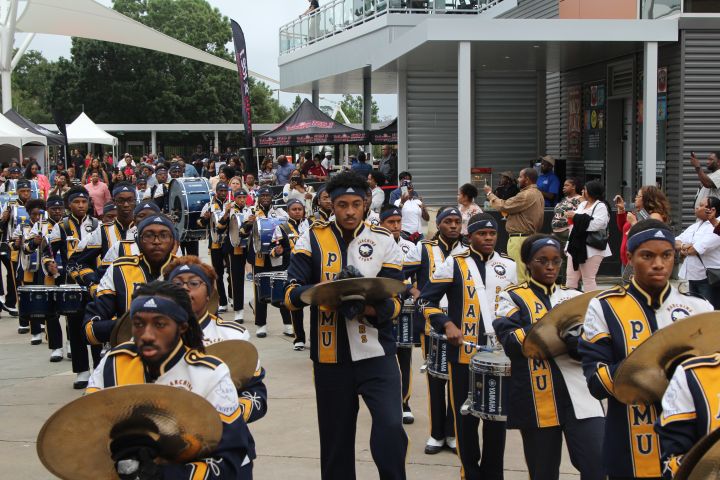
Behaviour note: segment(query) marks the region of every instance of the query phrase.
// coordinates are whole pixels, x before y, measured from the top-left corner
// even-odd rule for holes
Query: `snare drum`
[[[234,213],[230,218],[228,226],[228,235],[230,243],[232,247],[236,247],[240,246],[243,239],[240,235],[240,230],[244,222],[244,215],[241,213]]]
[[[428,337],[427,370],[429,374],[437,378],[444,379],[448,379],[449,377],[447,348],[448,346],[447,340],[443,338],[445,336],[438,333],[431,329]]]
[[[412,347],[420,344],[420,330],[415,328],[414,323],[416,310],[412,299],[406,300],[402,308],[401,313],[396,322],[393,323],[393,332],[396,339],[397,347],[404,348],[412,348]]]
[[[278,272],[263,272],[261,273],[256,273],[254,279],[255,284],[257,288],[257,299],[258,301],[266,304],[271,302],[272,294],[272,282],[273,276]]]
[[[63,285],[56,287],[55,296],[56,309],[59,314],[64,315],[76,314],[84,311],[85,297],[87,290],[87,288],[77,285]]]
[[[274,274],[271,280],[271,304],[279,308],[284,306],[285,291],[285,287],[287,282],[287,271],[281,272],[273,272]]]
[[[55,287],[49,286],[32,285],[28,286],[21,286],[17,287],[17,291],[19,302],[19,315],[23,318],[27,318],[44,319],[55,313]]]
[[[257,218],[253,230],[253,243],[255,251],[258,254],[268,255],[273,248],[272,241],[273,234],[277,226],[287,223],[287,218]]]
[[[169,189],[168,209],[173,219],[181,241],[204,240],[207,236],[207,229],[202,227],[198,224],[203,208],[211,200],[209,182],[204,178],[177,178],[172,180]]]
[[[500,421],[507,421],[507,415],[511,368],[511,362],[501,349],[491,352],[479,352],[472,357],[469,367],[469,380],[470,390],[468,398],[469,411],[472,415],[485,420]]]

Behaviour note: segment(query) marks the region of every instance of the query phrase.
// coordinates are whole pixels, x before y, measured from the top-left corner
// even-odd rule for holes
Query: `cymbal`
[[[362,277],[337,280],[318,284],[307,290],[301,294],[301,300],[308,304],[336,307],[344,300],[351,299],[348,297],[363,297],[368,303],[389,298],[405,291],[406,286],[402,281],[388,278]]]
[[[256,347],[250,342],[243,340],[227,340],[210,345],[206,347],[206,353],[219,358],[227,365],[236,388],[241,388],[253,377],[258,365],[258,353]]]
[[[650,403],[660,401],[669,383],[670,370],[674,368],[678,362],[686,358],[714,353],[720,349],[720,312],[707,312],[685,318],[657,331],[626,357],[617,369],[614,380],[615,397],[625,404]]]
[[[567,330],[584,322],[584,318],[591,300],[603,291],[596,290],[587,292],[565,301],[554,307],[539,321],[532,326],[525,339],[522,346],[523,354],[529,358],[538,359],[548,359],[567,353],[567,347],[562,337]]]
[[[130,319],[129,312],[126,312],[114,322],[113,329],[110,336],[109,342],[112,348],[113,347],[131,340],[132,338],[132,323]]]
[[[691,450],[684,456],[680,467],[674,476],[675,480],[716,480],[720,474],[720,441],[720,429],[716,429],[708,434],[695,444]]]
[[[183,389],[162,385],[149,384],[114,387],[83,396],[60,408],[44,424],[37,438],[37,451],[39,459],[50,472],[61,479],[73,480],[118,479],[109,448],[111,440],[129,434],[146,434],[157,441],[160,459],[173,463],[183,463],[207,456],[218,446],[222,435],[222,423],[218,413],[212,405],[202,397]]]

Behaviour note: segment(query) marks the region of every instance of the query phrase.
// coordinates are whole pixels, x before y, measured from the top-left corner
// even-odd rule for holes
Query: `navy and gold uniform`
[[[3,248],[0,252],[0,260],[6,271],[5,303],[8,308],[14,309],[17,304],[17,279],[16,275],[19,256],[19,251],[11,247],[6,250]],[[24,207],[24,203],[21,198],[17,198],[14,204],[9,204],[6,208],[9,212],[8,220],[0,220],[0,235],[1,243],[6,242],[11,245],[13,235],[17,226],[17,221],[20,215],[19,207]]]
[[[251,238],[248,251],[247,260],[251,265],[253,272],[253,277],[259,273],[275,271],[279,271],[281,267],[272,266],[270,256],[255,252],[254,243]],[[258,286],[253,283],[254,297],[255,325],[259,327],[264,327],[267,323],[267,312],[268,304],[258,301]],[[287,218],[287,214],[283,209],[272,207],[265,209],[258,204],[255,210],[256,219],[261,218]],[[291,325],[290,316],[286,314],[283,318],[283,325]]]
[[[355,478],[355,434],[360,394],[370,411],[373,423],[369,447],[382,479],[405,479],[405,462],[407,439],[402,424],[400,377],[395,355],[396,347],[391,320],[401,312],[398,298],[390,298],[373,305],[378,316],[349,319],[342,317],[339,311],[317,306],[310,307],[310,335],[321,446],[321,471],[323,479]],[[385,229],[362,223],[346,238],[336,222],[316,222],[297,241],[290,262],[285,299],[287,308],[297,310],[307,306],[300,298],[302,293],[316,284],[334,280],[345,266],[354,266],[364,277],[384,277],[402,280],[402,254],[391,234]]]
[[[93,296],[100,280],[109,265],[103,262],[104,257],[113,245],[128,238],[128,232],[135,225],[123,226],[117,219],[111,224],[100,224],[85,241],[81,243],[68,260],[68,272],[77,284],[87,287]]]
[[[204,398],[215,407],[222,421],[223,431],[220,443],[208,458],[184,464],[161,464],[162,478],[170,480],[221,479],[225,478],[252,479],[252,460],[256,457],[254,441],[243,417],[243,408],[237,397],[227,393],[235,390],[228,368],[220,359],[189,349],[180,341],[161,366],[159,376],[154,378],[143,362],[134,343],[127,342],[119,345],[107,353],[91,376],[86,393],[91,394],[102,389],[125,385],[150,384],[168,385],[188,389]]]
[[[512,259],[496,252],[486,256],[471,248],[467,251],[449,257],[434,273],[432,282],[426,282],[418,302],[426,319],[438,333],[444,332],[446,323],[451,322],[462,331],[464,341],[479,345],[485,345],[486,335],[494,333],[492,327],[502,290],[516,282],[516,266]],[[470,480],[479,479],[502,480],[506,431],[505,422],[483,420],[483,451],[481,455],[478,437],[479,419],[471,415],[461,415],[460,410],[469,392],[469,362],[476,351],[474,347],[466,345],[459,347],[448,344],[448,357],[451,407],[453,412],[458,454],[462,465],[461,477]],[[443,296],[447,296],[447,315],[439,306]]]
[[[720,426],[720,354],[716,353],[710,355],[695,357],[681,363],[676,369],[662,400],[662,414],[654,426],[659,437],[662,463],[662,475],[668,480],[672,479],[682,463],[683,457],[697,442]]]
[[[153,270],[143,255],[139,254],[135,256],[118,258],[109,267],[99,283],[94,301],[87,305],[83,323],[84,333],[90,345],[100,345],[110,340],[115,320],[123,316],[129,309],[133,294],[137,285],[149,283],[160,278],[164,267],[174,259],[176,255],[171,255],[165,263],[158,270]]]
[[[402,388],[403,410],[404,418],[412,418],[412,422],[414,422],[409,402],[412,390],[412,361],[413,347],[397,348],[397,356],[401,374]],[[400,236],[396,241],[403,255],[403,272],[407,272],[414,268],[420,267],[420,256],[416,245]],[[408,285],[408,291],[413,285],[413,280],[409,276],[405,278]],[[413,328],[420,328],[419,322],[414,322]],[[410,297],[408,292],[405,297]]]
[[[232,293],[233,309],[237,314],[243,312],[244,297],[245,267],[247,256],[247,240],[252,231],[252,222],[244,222],[239,231],[240,236],[243,240],[238,246],[231,246],[229,235],[225,236],[223,248],[228,254],[230,273],[230,283],[229,287]],[[241,207],[234,203],[227,217],[223,217],[218,221],[227,228],[228,223],[233,216],[238,214],[242,215],[246,218],[253,214],[252,209],[247,207]]]
[[[87,215],[81,220],[71,214],[62,219],[52,230],[49,235],[49,245],[44,251],[42,260],[45,264],[56,261],[55,253],[59,252],[62,264],[67,266],[69,259],[80,244],[88,239],[99,226],[98,220]],[[75,373],[86,372],[90,370],[88,358],[86,353],[88,344],[83,329],[83,313],[67,315],[68,336],[72,353],[72,368]],[[99,360],[101,347],[97,345],[91,348],[93,360],[96,365]],[[74,284],[75,280],[67,274],[67,267],[65,273],[64,283]]]
[[[656,331],[681,318],[713,310],[712,304],[699,297],[680,293],[668,283],[658,300],[654,302],[651,295],[642,290],[633,279],[628,285],[607,290],[590,302],[584,324],[584,332],[579,344],[585,374],[590,391],[597,399],[608,399],[608,408],[603,451],[603,455],[608,475],[614,477],[656,478],[661,476],[660,454],[657,435],[652,428],[662,409],[659,404],[625,405],[613,396],[613,378],[617,368],[627,355]]]
[[[445,239],[442,235],[438,235],[437,239],[420,241],[416,246],[420,254],[420,263],[414,261],[404,266],[403,273],[406,277],[415,277],[418,290],[422,291],[426,284],[433,281],[433,275],[436,269],[440,267],[450,255],[461,253],[467,249],[459,239],[451,242]],[[427,374],[430,427],[430,437],[437,446],[442,446],[449,438],[451,443],[455,436],[452,411],[449,400],[448,381]],[[424,316],[418,312],[415,328],[424,328],[425,334],[421,336],[423,357],[427,357],[428,336],[430,332],[430,322],[423,322]],[[439,307],[443,308],[447,307],[447,299],[443,299]]]
[[[281,270],[287,270],[289,266],[292,252],[299,237],[309,228],[308,221],[304,219],[298,222],[288,217],[288,223],[276,227],[272,240],[282,247],[283,251],[282,255],[276,257],[273,250],[271,253],[271,263],[277,268],[276,262],[280,261]],[[304,309],[289,311],[284,307],[280,307],[280,312],[284,322],[286,317],[290,319],[295,336],[294,341],[295,344],[305,344],[306,340],[304,325]]]
[[[563,433],[566,438],[572,464],[579,470],[584,480],[604,478],[604,474],[599,451],[601,443],[601,432],[604,426],[604,413],[600,402],[592,397],[584,380],[581,364],[566,354],[547,360],[536,360],[525,357],[522,351],[522,345],[530,328],[553,308],[564,301],[580,295],[579,291],[553,285],[549,288],[530,278],[530,281],[508,289],[501,293],[497,312],[498,318],[492,323],[506,354],[511,360],[511,371],[507,427],[521,430],[525,457],[532,480],[558,479]]]
[[[205,205],[198,220],[199,226],[210,229],[210,237],[208,241],[209,251],[212,265],[218,275],[216,285],[216,289],[218,293],[220,306],[226,307],[228,302],[224,281],[225,267],[225,257],[223,245],[226,237],[227,227],[227,222],[220,222],[220,218],[228,218],[224,214],[224,202],[219,200],[217,197],[213,197],[210,202]],[[204,218],[203,215],[208,212],[215,217],[216,221],[213,226],[209,219]]]

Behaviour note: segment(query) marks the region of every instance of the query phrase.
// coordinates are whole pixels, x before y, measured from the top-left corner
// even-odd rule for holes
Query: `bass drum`
[[[206,178],[176,178],[170,183],[168,200],[169,212],[178,232],[180,241],[187,241],[202,240],[207,238],[207,228],[202,227],[198,224],[204,206],[210,202],[211,197],[209,184]]]

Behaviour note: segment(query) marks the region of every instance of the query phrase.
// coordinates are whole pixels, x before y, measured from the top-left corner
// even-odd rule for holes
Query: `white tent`
[[[118,139],[101,129],[83,112],[74,120],[71,124],[67,125],[67,136],[68,144],[87,143],[118,146]]]
[[[17,125],[2,115],[0,115],[0,144],[13,146],[20,148],[24,145],[31,143],[43,145],[47,146],[47,141],[46,137],[32,133],[29,131]]]

